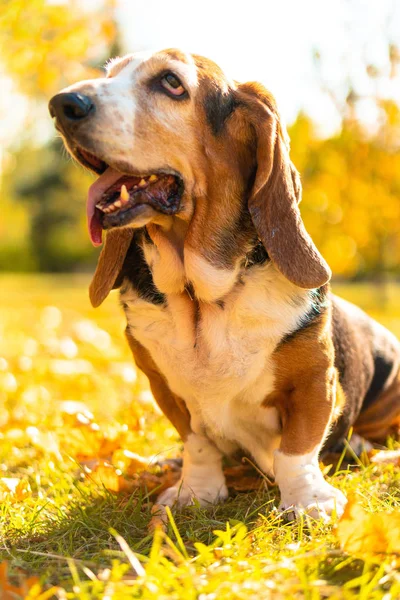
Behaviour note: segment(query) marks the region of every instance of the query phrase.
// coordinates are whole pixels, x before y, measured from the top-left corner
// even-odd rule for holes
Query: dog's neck
[[[159,222],[147,225],[144,231],[141,244],[145,259],[151,271],[156,288],[163,294],[177,294],[181,293],[190,286],[198,300],[211,301],[217,301],[232,289],[238,278],[241,270],[250,268],[258,264],[263,264],[269,259],[268,255],[259,239],[254,235],[244,247],[242,256],[238,257],[231,268],[226,268],[216,265],[204,258],[203,248],[195,250],[187,245],[187,236],[189,229],[189,223],[179,218],[173,217]]]

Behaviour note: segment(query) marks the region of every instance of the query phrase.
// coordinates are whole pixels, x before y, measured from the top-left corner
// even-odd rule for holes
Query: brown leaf
[[[136,487],[134,482],[130,482],[117,472],[114,466],[104,461],[101,461],[90,474],[91,480],[100,485],[105,487],[108,490],[115,493],[122,492],[131,492]]]
[[[88,427],[69,427],[60,433],[60,437],[63,441],[62,447],[66,449],[66,451],[69,455],[73,456],[82,461],[89,458],[98,458],[100,449],[101,441],[97,432]]]
[[[257,490],[267,483],[267,480],[261,476],[261,474],[250,465],[246,464],[229,467],[225,467],[224,472],[228,488],[238,492],[244,492]]]
[[[27,578],[21,570],[18,575],[19,585],[15,585],[11,584],[8,578],[8,562],[6,561],[0,564],[0,598],[3,600],[20,600],[24,599],[31,589],[34,586],[38,585],[39,578],[35,576]],[[38,592],[40,592],[40,587],[38,586]]]
[[[336,531],[340,543],[343,550],[360,558],[366,560],[373,560],[378,562],[388,555],[392,555],[396,558],[396,562],[400,565],[400,514],[383,512],[377,513],[367,513],[356,499],[349,499],[346,509],[337,526]]]
[[[89,461],[86,459],[82,461],[89,473],[88,477],[112,492],[131,492],[136,489],[140,489],[149,494],[150,498],[157,497],[161,492],[175,484],[180,479],[181,469],[175,461],[167,461],[163,463],[153,463],[155,471],[149,470],[150,459],[126,450],[115,450],[111,462],[98,458]],[[246,464],[223,468],[228,487],[237,492],[247,492],[257,490],[266,484],[271,485],[269,481],[263,477],[250,465]]]
[[[139,472],[147,469],[152,462],[152,458],[147,457],[143,457],[136,453],[132,452],[128,450],[118,449],[113,454],[111,462],[119,469],[128,475],[132,475]]]
[[[37,448],[41,450],[46,453],[53,454],[60,462],[62,459],[60,448],[59,441],[53,432],[45,431],[41,431],[36,427],[30,426],[26,428],[26,432],[28,435],[31,443]]]
[[[151,497],[157,496],[166,489],[174,485],[179,480],[180,472],[172,469],[169,467],[165,467],[161,473],[157,475],[146,471],[142,472],[138,477],[138,484],[141,489],[147,490]]]
[[[103,486],[108,490],[116,493],[120,492],[131,493],[136,489],[141,489],[152,496],[160,494],[162,491],[175,484],[179,477],[179,472],[167,466],[163,467],[160,473],[152,473],[148,471],[143,471],[140,473],[134,473],[131,478],[124,477],[119,469],[116,469],[115,466],[105,461],[100,460],[92,467],[92,471],[87,475],[94,481]]]

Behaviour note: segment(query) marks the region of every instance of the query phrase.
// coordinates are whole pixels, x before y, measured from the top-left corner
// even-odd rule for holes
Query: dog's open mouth
[[[91,240],[94,245],[100,245],[102,241],[102,230],[129,225],[148,215],[153,211],[167,215],[173,215],[179,210],[184,188],[182,179],[177,175],[161,171],[157,171],[146,175],[132,175],[124,174],[106,165],[102,169],[99,161],[98,172],[104,171],[89,189],[87,205],[87,215]]]

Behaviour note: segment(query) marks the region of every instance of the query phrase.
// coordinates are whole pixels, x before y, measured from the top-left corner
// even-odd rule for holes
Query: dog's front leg
[[[222,468],[222,454],[207,437],[191,432],[184,443],[183,467],[181,479],[172,487],[164,491],[159,497],[157,503],[170,506],[174,504],[185,506],[191,504],[197,500],[203,507],[227,498],[228,493]]]
[[[194,433],[191,424],[191,417],[184,402],[172,393],[164,377],[158,370],[149,352],[135,339],[127,327],[126,336],[137,365],[148,377],[155,398],[160,408],[177,430],[184,443],[184,450],[182,476],[177,483],[160,494],[157,503],[170,506],[176,504],[183,506],[193,503],[196,498],[201,505],[208,505],[227,498],[228,493],[222,468],[222,454],[208,438],[200,433]]]
[[[335,509],[339,516],[343,513],[346,502],[345,496],[325,480],[319,466],[318,456],[331,421],[336,398],[336,370],[332,367],[313,374],[308,382],[298,382],[285,401],[281,403],[282,433],[280,448],[274,452],[274,472],[281,494],[281,509],[287,511],[289,515],[305,512],[316,518],[320,517],[327,519]]]

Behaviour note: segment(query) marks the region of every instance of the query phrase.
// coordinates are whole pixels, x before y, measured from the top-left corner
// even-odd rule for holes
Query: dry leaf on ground
[[[30,596],[32,599],[41,597],[39,596],[41,589],[38,583],[39,581],[38,577],[28,577],[27,579],[21,571],[18,575],[19,585],[14,585],[9,581],[8,574],[8,562],[2,562],[0,565],[0,598],[3,600],[21,600],[26,598],[27,594],[31,591],[34,586],[37,586],[37,594]]]
[[[30,494],[31,490],[29,483],[27,481],[16,478],[10,478],[4,477],[0,479],[0,501],[10,500],[16,502],[21,502]]]
[[[177,482],[181,473],[181,469],[174,460],[157,463],[153,463],[154,470],[147,470],[144,466],[148,467],[152,460],[127,451],[118,450],[113,456],[112,463],[101,459],[85,463],[87,476],[110,491],[115,492],[132,492],[136,489],[142,489],[151,496],[156,496],[164,490]],[[228,487],[235,492],[246,492],[260,489],[267,481],[250,465],[239,465],[223,468]]]
[[[392,555],[398,565],[400,565],[400,514],[392,512],[392,513],[381,512],[377,513],[369,513],[364,510],[360,503],[353,499],[349,499],[346,509],[337,526],[336,533],[341,545],[342,549],[348,553],[353,554],[364,560],[368,560],[379,561],[388,555]]]
[[[132,493],[135,489],[140,489],[151,495],[157,495],[167,488],[175,484],[180,475],[180,471],[175,469],[168,465],[163,466],[158,473],[154,473],[142,470],[139,472],[131,473],[131,478],[127,478],[113,465],[105,461],[100,460],[89,469],[87,476],[110,491],[117,493],[119,492]]]
[[[261,476],[261,474],[249,464],[233,466],[224,468],[224,475],[225,475],[228,488],[237,492],[246,492],[260,489],[262,486],[268,483],[267,479]]]
[[[156,461],[151,457],[143,457],[136,453],[129,450],[123,449],[117,449],[113,454],[111,463],[128,475],[132,475],[140,471],[148,469],[151,464],[156,464]]]

